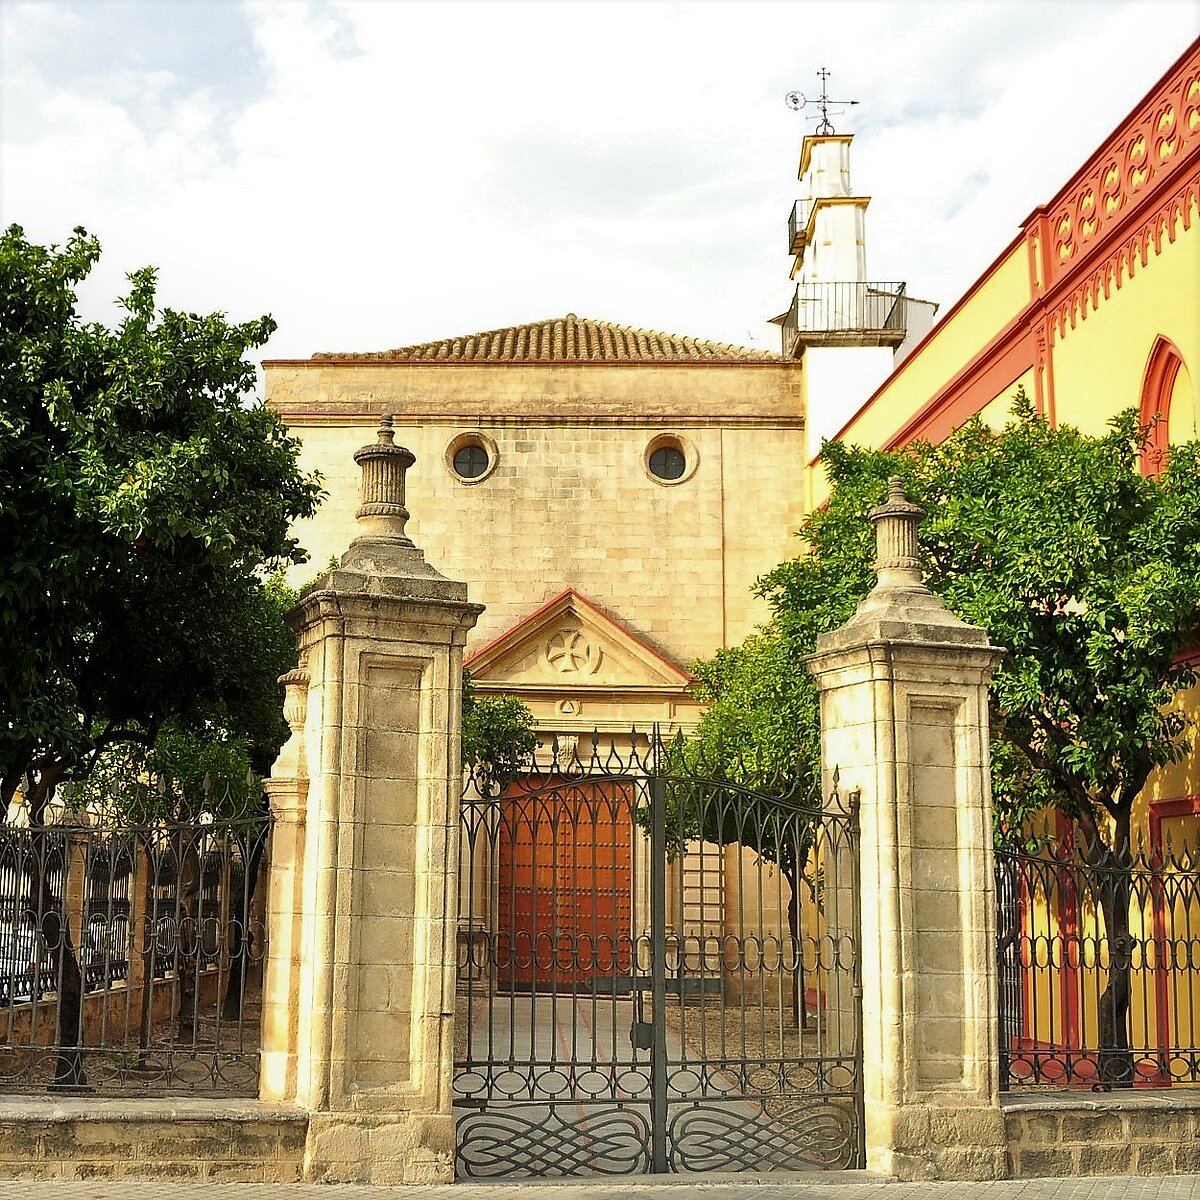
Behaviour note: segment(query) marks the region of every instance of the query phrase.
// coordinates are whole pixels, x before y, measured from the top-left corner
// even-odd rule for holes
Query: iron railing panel
[[[829,281],[798,284],[791,303],[782,323],[782,353],[791,358],[800,345],[845,345],[868,344],[896,346],[902,342],[907,332],[906,283],[900,282]]]
[[[73,813],[69,822],[33,826],[0,825],[0,1087],[9,1092],[73,1091],[109,1095],[256,1095],[258,1083],[260,987],[267,936],[256,881],[270,824],[266,810],[225,820],[206,814],[196,821],[131,823],[111,814]]]
[[[463,796],[460,859],[461,909],[454,1088],[460,1175],[562,1176],[721,1169],[832,1168],[862,1164],[860,987],[857,972],[857,814],[855,806],[797,791],[794,779],[758,792],[680,756],[680,744],[634,731],[579,747],[564,741],[544,749],[516,779],[470,779]],[[793,913],[787,876],[805,893]]]
[[[1200,1084],[1200,859],[1189,845],[1142,846],[1121,856],[1104,851],[1100,862],[1090,862],[1067,841],[1035,848],[1001,847],[996,854],[1000,1004],[1001,1085],[1003,1089],[1150,1087]],[[1108,925],[1114,919],[1128,927],[1123,936],[1110,937]]]

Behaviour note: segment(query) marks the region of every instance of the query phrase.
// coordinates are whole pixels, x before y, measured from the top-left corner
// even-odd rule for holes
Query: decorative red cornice
[[[1090,246],[1112,237],[1112,228],[1147,195],[1156,191],[1168,178],[1178,177],[1191,148],[1200,143],[1200,39],[1197,40],[1053,199],[1034,216],[1044,214],[1051,244],[1044,247],[1047,274],[1043,285],[1049,288],[1087,254]]]
[[[1063,272],[1043,300],[1054,336],[1061,338],[1127,282],[1155,256],[1161,253],[1164,243],[1173,243],[1181,230],[1190,230],[1193,207],[1200,206],[1200,141],[1196,141],[1180,165],[1190,171],[1182,177],[1162,178],[1162,187],[1146,197],[1147,206],[1130,209],[1125,219],[1112,227],[1105,238],[1094,243],[1073,270]]]

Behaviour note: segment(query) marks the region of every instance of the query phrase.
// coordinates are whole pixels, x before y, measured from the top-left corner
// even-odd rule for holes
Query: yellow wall
[[[841,440],[854,444],[875,447],[883,446],[921,409],[951,381],[953,377],[1026,308],[1030,299],[1027,254],[1022,240],[1012,246],[971,294],[935,325],[929,334],[861,411],[852,418],[841,435]],[[809,471],[809,508],[817,507],[828,498],[828,483],[819,461]],[[1002,396],[1010,395],[1016,387],[1005,387]],[[1027,389],[1032,397],[1032,381]]]
[[[1178,228],[1174,244],[1164,240],[1161,253],[1151,253],[1147,263],[1105,299],[1057,340],[1052,349],[1056,413],[1059,423],[1076,425],[1087,433],[1103,433],[1109,418],[1121,409],[1139,406],[1148,359],[1159,335],[1171,340],[1183,358],[1189,378],[1176,385],[1192,393],[1185,403],[1194,417],[1200,402],[1193,385],[1200,376],[1200,220],[1194,205],[1189,229]]]

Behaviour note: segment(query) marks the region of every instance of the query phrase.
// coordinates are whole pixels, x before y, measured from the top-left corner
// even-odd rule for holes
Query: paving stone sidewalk
[[[514,1182],[499,1184],[458,1183],[454,1185],[419,1187],[379,1187],[332,1185],[216,1184],[175,1180],[156,1182],[42,1182],[13,1184],[9,1194],[22,1200],[691,1200],[877,1200],[1200,1200],[1200,1176],[1126,1177],[1027,1180],[979,1183],[903,1183],[849,1173],[815,1180],[811,1176],[673,1177],[656,1180],[593,1180],[574,1182]]]

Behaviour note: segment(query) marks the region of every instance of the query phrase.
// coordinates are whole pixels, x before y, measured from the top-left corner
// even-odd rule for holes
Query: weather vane
[[[821,80],[821,96],[813,100],[808,100],[802,92],[792,91],[785,96],[786,105],[794,111],[799,111],[809,105],[817,105],[820,110],[819,122],[815,131],[818,136],[834,134],[835,130],[829,119],[829,105],[856,105],[858,100],[831,100],[827,94],[827,80],[830,73],[823,67],[816,72]]]

